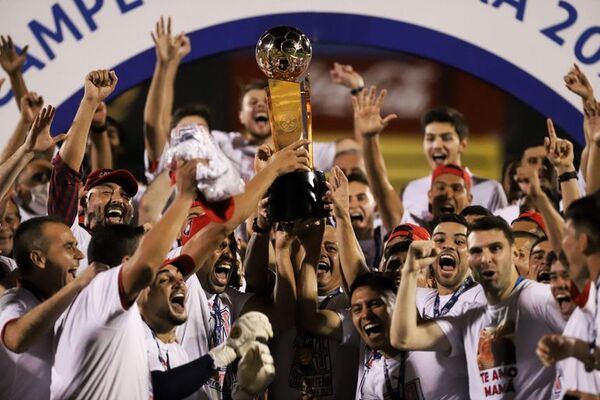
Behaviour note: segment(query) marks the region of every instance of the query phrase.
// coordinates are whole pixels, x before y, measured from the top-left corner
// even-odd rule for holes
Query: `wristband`
[[[98,126],[91,125],[90,130],[93,133],[102,133],[106,131],[107,129],[107,125],[105,122],[105,124]]]
[[[270,227],[262,228],[258,225],[257,221],[257,217],[255,217],[252,224],[252,230],[254,233],[261,234],[265,234],[269,232],[270,231]]]
[[[578,180],[578,175],[576,171],[569,171],[571,172],[566,172],[560,175],[559,174],[558,180],[560,183],[565,182],[566,182],[573,179]]]
[[[352,96],[354,96],[358,94],[363,90],[366,88],[363,86],[359,86],[359,87],[351,89],[350,92]]]

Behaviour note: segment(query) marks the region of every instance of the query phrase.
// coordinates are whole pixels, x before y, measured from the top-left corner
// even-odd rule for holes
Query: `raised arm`
[[[331,174],[328,184],[328,196],[333,206],[333,213],[336,219],[336,237],[339,248],[340,261],[342,268],[343,277],[347,288],[351,286],[355,279],[360,275],[369,271],[362,251],[353,230],[349,212],[348,180],[340,168],[336,166],[331,170]]]
[[[28,45],[23,48],[20,54],[18,53],[10,35],[5,38],[4,36],[0,36],[0,65],[6,72],[9,76],[10,81],[17,107],[21,108],[20,100],[23,98],[28,91],[22,73],[22,68],[26,61],[27,55]]]
[[[557,137],[552,120],[547,118],[548,137],[544,138],[544,145],[546,149],[547,156],[556,169],[559,179],[562,197],[563,209],[566,210],[570,204],[581,196],[577,182],[577,172],[573,163],[574,157],[573,146],[571,142],[565,139],[561,139]]]
[[[42,107],[44,102],[43,98],[36,93],[26,93],[20,100],[20,105],[21,115],[13,133],[9,139],[0,157],[0,162],[4,162],[9,157],[16,152],[18,148],[22,145],[32,124],[35,117],[39,112]]]
[[[19,318],[10,322],[5,325],[2,338],[3,342],[8,349],[16,353],[26,352],[33,345],[43,336],[53,328],[56,321],[77,295],[98,273],[108,268],[104,264],[93,263],[84,272],[53,295],[35,307]]]
[[[34,121],[25,141],[9,158],[0,165],[0,199],[2,199],[10,190],[16,178],[26,165],[38,154],[42,154],[54,146],[58,142],[64,139],[65,135],[58,135],[53,138],[50,134],[50,127],[55,114],[55,109],[51,105],[46,108],[42,109],[40,113],[35,117]]]
[[[113,169],[113,161],[112,152],[108,135],[106,119],[107,119],[107,108],[105,103],[101,102],[98,106],[93,117],[90,132],[90,161],[92,170],[103,169]]]
[[[161,220],[145,235],[133,256],[124,264],[122,272],[122,285],[125,298],[130,304],[134,302],[140,291],[151,284],[184,222],[191,204],[197,195],[196,182],[196,169],[198,160],[192,160],[181,165],[177,170],[177,196]]]
[[[244,267],[246,283],[248,292],[265,295],[272,293],[275,281],[273,272],[276,268],[274,260],[275,254],[271,245],[271,224],[267,218],[267,214],[268,198],[264,198],[259,203],[256,218],[246,250],[244,261]]]
[[[325,336],[341,342],[343,332],[341,319],[335,311],[324,309],[319,309],[318,297],[317,276],[316,270],[319,261],[321,244],[323,236],[324,223],[322,220],[320,225],[314,226],[303,239],[303,245],[305,248],[305,255],[297,282],[298,300],[297,299],[299,315],[297,319],[298,327],[307,332],[316,335]]]
[[[352,98],[354,117],[354,126],[355,134],[362,137],[363,154],[368,180],[381,216],[385,232],[391,232],[400,222],[403,213],[403,209],[400,197],[391,184],[388,178],[384,159],[380,149],[379,135],[392,120],[398,117],[394,113],[382,118],[380,112],[386,93],[384,88],[377,97],[376,89],[373,85],[369,90],[364,90]]]
[[[154,224],[160,219],[172,192],[169,175],[169,171],[165,169],[149,184],[140,201],[139,214],[139,223],[142,224],[149,223]]]
[[[449,341],[439,326],[432,320],[422,322],[417,320],[416,290],[419,273],[422,268],[428,268],[435,260],[435,244],[431,241],[413,241],[409,248],[406,261],[402,269],[400,285],[394,308],[390,332],[391,345],[399,350],[430,351],[440,351],[448,353],[451,348]]]
[[[600,175],[598,172],[600,169],[600,103],[593,101],[585,105],[585,114],[589,121],[589,130],[590,128],[591,139],[587,169],[586,190],[587,194],[592,194],[600,189]]]
[[[81,101],[73,122],[68,132],[67,138],[63,144],[59,152],[61,158],[66,165],[71,169],[75,171],[79,171],[85,154],[88,137],[93,117],[97,108],[114,90],[118,80],[114,71],[102,70],[97,70],[89,73],[86,77],[84,83],[84,95]]]

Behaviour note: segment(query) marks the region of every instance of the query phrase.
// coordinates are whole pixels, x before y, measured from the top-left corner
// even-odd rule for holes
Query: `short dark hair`
[[[461,140],[468,138],[469,134],[469,128],[465,117],[458,110],[445,106],[441,106],[427,111],[421,118],[421,127],[424,132],[426,127],[426,126],[435,122],[444,122],[449,123],[453,126]]]
[[[395,294],[396,292],[396,287],[393,280],[384,274],[380,272],[367,272],[357,277],[352,284],[350,288],[350,298],[355,290],[361,287],[368,287],[374,290],[383,292],[390,291]]]
[[[19,270],[25,273],[32,270],[35,266],[30,257],[31,250],[46,250],[48,243],[43,234],[43,227],[47,224],[60,224],[64,225],[62,221],[58,218],[53,216],[42,216],[32,218],[20,224],[15,233],[13,243],[13,256],[18,266]]]
[[[368,179],[366,175],[362,170],[358,168],[354,168],[347,176],[348,183],[353,182],[358,182],[363,184],[370,187]]]
[[[600,190],[593,194],[583,197],[571,203],[565,214],[565,220],[571,220],[573,223],[578,234],[585,234],[588,238],[588,247],[583,251],[584,255],[588,256],[596,253],[600,253]]]
[[[544,236],[537,238],[532,244],[531,249],[532,251],[534,247],[543,242],[549,240],[548,237]]]
[[[432,227],[432,233],[438,225],[442,223],[456,223],[465,226],[467,229],[469,225],[465,218],[461,215],[457,214],[442,214],[436,218],[433,222]]]
[[[240,109],[243,105],[243,100],[245,96],[249,91],[254,90],[259,90],[267,88],[268,84],[267,80],[261,79],[256,79],[247,83],[241,87],[240,91],[239,100],[238,102]]]
[[[144,228],[141,226],[137,227],[125,224],[113,224],[115,225],[100,226],[95,230],[88,247],[88,263],[99,262],[112,267],[119,266],[122,262],[123,257],[133,255],[138,247],[140,241],[144,234]]]
[[[526,238],[535,241],[539,239],[540,237],[530,232],[526,231],[513,231],[513,234],[514,238]]]
[[[207,123],[209,131],[212,127],[212,118],[210,108],[206,105],[198,103],[190,103],[180,107],[175,110],[171,119],[171,124],[170,129],[172,129],[184,118],[190,116],[197,116],[203,118]]]
[[[504,219],[500,217],[496,216],[489,216],[479,219],[469,226],[468,235],[476,231],[487,231],[497,229],[502,231],[509,244],[514,244],[514,236],[512,231],[510,227]]]
[[[462,211],[461,211],[459,215],[465,218],[468,216],[472,215],[487,216],[493,216],[493,213],[491,211],[484,207],[479,205],[473,205],[465,207]]]

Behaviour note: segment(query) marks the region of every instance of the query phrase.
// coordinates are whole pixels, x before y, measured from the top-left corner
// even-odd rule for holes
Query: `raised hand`
[[[28,46],[25,46],[22,50],[20,54],[17,52],[16,48],[13,43],[11,36],[10,35],[5,38],[4,36],[0,36],[0,66],[10,75],[20,71],[26,61]]]
[[[269,196],[260,200],[258,204],[257,217],[256,215],[257,220],[257,224],[260,229],[267,229],[271,227],[271,223],[270,218],[268,212],[268,208]]]
[[[588,79],[585,75],[579,68],[575,63],[568,73],[564,76],[564,80],[567,88],[572,92],[580,96],[583,101],[588,101],[594,99],[593,89]]]
[[[536,353],[542,364],[546,367],[550,367],[557,362],[568,357],[572,356],[574,344],[572,338],[567,337],[557,334],[543,336],[538,342]]]
[[[327,183],[328,190],[326,194],[329,203],[331,203],[333,207],[334,216],[339,217],[349,212],[349,198],[348,181],[342,170],[338,167],[334,166],[331,171],[331,174]]]
[[[276,152],[270,144],[263,144],[257,148],[254,161],[254,167],[255,173],[259,173],[267,165],[270,158]]]
[[[429,240],[420,240],[416,241],[413,241],[410,245],[405,263],[403,267],[403,272],[418,272],[432,264],[436,260],[437,253],[434,242]]]
[[[30,92],[24,95],[20,100],[20,106],[21,114],[23,121],[27,124],[31,124],[36,116],[40,111],[44,103],[43,97],[34,92]]]
[[[548,118],[547,121],[548,136],[544,140],[544,146],[546,150],[547,156],[559,173],[559,174],[564,172],[573,171],[574,169],[573,163],[574,159],[574,155],[573,146],[571,142],[565,139],[561,139],[557,137],[552,120]]]
[[[529,166],[521,166],[517,168],[516,175],[516,181],[524,194],[525,194],[533,200],[542,195],[543,193],[537,171],[533,168]]]
[[[307,149],[304,147],[310,143],[310,141],[305,139],[301,139],[287,146],[281,150],[273,154],[268,162],[266,167],[273,168],[276,172],[278,176],[295,171],[310,171],[310,166]]]
[[[585,102],[584,107],[584,113],[588,120],[589,125],[589,129],[592,141],[596,143],[597,146],[600,146],[600,104],[593,99]]]
[[[165,22],[164,17],[161,16],[160,20],[156,23],[155,32],[151,32],[151,36],[155,45],[157,59],[159,63],[166,64],[173,61],[179,61],[192,50],[189,38],[183,33],[181,33],[175,37],[172,36],[171,23],[171,17],[168,18],[165,26]]]
[[[377,97],[376,86],[371,86],[370,90],[363,90],[357,95],[352,97],[352,101],[354,116],[354,121],[355,131],[361,135],[366,137],[373,136],[380,133],[389,123],[393,119],[397,118],[397,114],[390,114],[383,118],[380,115],[381,108],[387,92],[384,88]]]
[[[184,161],[177,167],[176,171],[176,175],[177,193],[181,195],[190,195],[195,199],[197,195],[197,185],[196,174],[198,163],[202,161],[198,159],[193,159],[195,160]]]
[[[183,32],[176,36],[173,40],[176,48],[177,49],[176,58],[178,61],[185,57],[186,55],[190,53],[191,49],[191,43],[189,37]]]
[[[84,99],[98,105],[108,97],[115,89],[118,79],[114,71],[104,70],[96,70],[89,73],[86,77],[84,83]]]
[[[362,77],[355,71],[351,65],[345,65],[335,62],[332,69],[330,71],[330,75],[332,79],[335,83],[346,87],[350,89],[356,89],[364,86],[364,81]]]
[[[55,115],[55,108],[51,106],[47,106],[41,110],[41,111],[35,118],[29,131],[24,144],[25,152],[42,153],[48,150],[59,142],[66,138],[66,134],[61,134],[54,137],[50,136],[50,127]]]

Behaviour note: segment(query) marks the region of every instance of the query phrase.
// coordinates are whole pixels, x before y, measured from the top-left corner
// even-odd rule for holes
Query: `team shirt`
[[[325,337],[299,333],[297,329],[293,328],[279,334],[275,337],[271,346],[275,363],[276,376],[269,389],[269,398],[275,400],[282,399],[286,400],[299,398],[304,394],[310,394],[316,398],[324,400],[343,399],[351,399],[355,393],[358,359],[357,346],[342,344],[335,340]],[[347,295],[339,289],[326,296],[319,296],[319,308],[333,310],[343,310],[349,307],[349,300]]]
[[[572,357],[559,361],[556,366],[556,379],[554,383],[552,397],[554,399],[562,399],[568,391],[576,391],[582,393],[597,395],[600,393],[600,371],[596,370],[589,372],[586,371],[583,363],[574,357]],[[599,346],[600,342],[597,337],[594,337],[594,327],[596,332],[600,332],[600,318],[598,315],[598,292],[597,285],[590,284],[590,290],[587,302],[583,308],[576,307],[569,319],[562,334],[562,335],[576,338],[584,341],[588,343],[595,343],[595,346]]]
[[[18,354],[11,351],[5,347],[3,340],[5,327],[10,322],[19,318],[42,302],[27,289],[21,287],[7,290],[0,298],[0,398],[13,400],[50,399],[50,386],[53,357],[52,347],[53,341],[53,331],[49,332],[33,343],[28,351]]]
[[[428,209],[429,202],[427,194],[431,186],[431,175],[411,181],[406,186],[402,195],[402,200],[405,211],[402,218],[402,223],[413,223],[420,224],[424,221],[431,221],[432,216]],[[472,187],[471,192],[473,196],[471,205],[480,205],[491,211],[508,206],[505,193],[500,183],[496,181],[474,176],[472,176]]]
[[[51,399],[118,399],[147,400],[151,395],[148,390],[151,386],[146,346],[144,340],[146,334],[137,304],[124,304],[121,294],[121,277],[122,265],[98,274],[92,281],[75,299],[55,324],[55,360],[52,368]]]
[[[452,400],[460,400],[469,398],[467,366],[464,354],[448,357],[440,352],[422,351],[413,351],[408,353],[407,368],[411,369],[411,374],[420,378],[421,388],[425,399]],[[419,316],[425,320],[436,318],[436,310],[448,316],[456,316],[470,308],[487,304],[484,292],[479,284],[471,284],[468,289],[457,296],[453,294],[440,296],[437,289],[425,288],[417,288],[416,297],[416,303]],[[436,299],[439,296],[439,306],[435,307]]]
[[[535,353],[537,342],[543,335],[562,332],[565,324],[550,290],[549,286],[528,280],[519,280],[509,297],[498,304],[474,307],[459,313],[455,316],[445,316],[435,320],[446,336],[451,346],[450,357],[465,354],[469,379],[470,399],[545,399],[550,398],[555,372],[553,368],[544,368]]]

